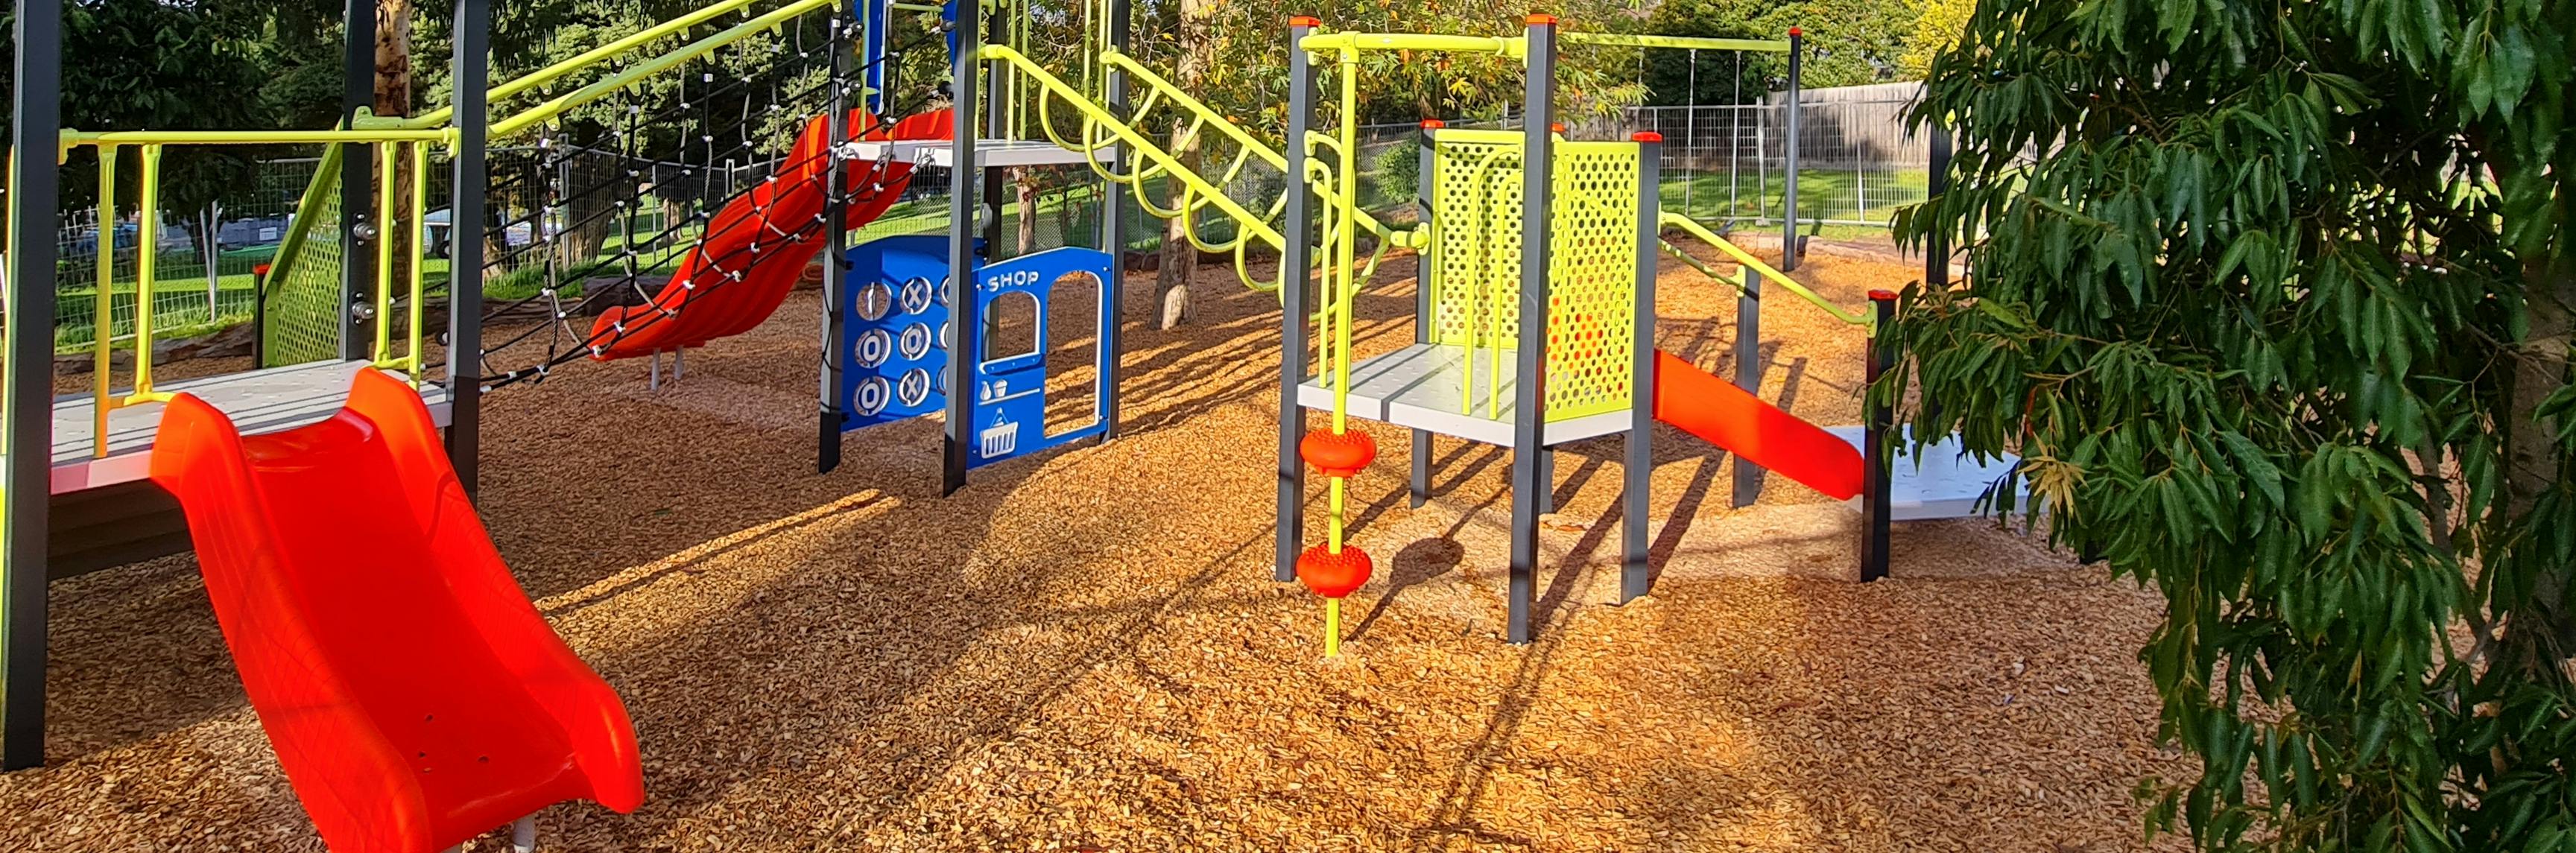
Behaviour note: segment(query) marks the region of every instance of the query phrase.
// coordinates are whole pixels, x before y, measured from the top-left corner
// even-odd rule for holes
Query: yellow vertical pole
[[[1327,598],[1326,603],[1325,638],[1325,657],[1337,657],[1340,643],[1340,624],[1341,598]]]
[[[398,173],[399,149],[395,144],[379,142],[376,146],[379,164],[377,183],[378,187],[375,290],[376,304],[376,333],[370,361],[382,364],[390,355],[390,311],[396,207],[396,194],[391,191]]]
[[[141,161],[138,236],[137,284],[134,308],[135,392],[128,399],[139,402],[155,399],[151,374],[153,297],[158,238],[159,165],[163,146],[146,144],[140,148]]]
[[[116,145],[101,145],[97,147],[99,179],[97,218],[97,236],[94,241],[96,276],[93,310],[94,363],[93,369],[94,410],[93,457],[104,458],[108,452],[108,418],[117,401],[112,398],[113,298],[115,243],[115,168],[121,152]]]
[[[412,142],[413,176],[409,220],[404,235],[410,246],[408,280],[409,305],[408,312],[409,338],[405,366],[413,385],[417,388],[421,381],[425,276],[425,231],[424,227],[428,188],[430,142],[425,141]]]

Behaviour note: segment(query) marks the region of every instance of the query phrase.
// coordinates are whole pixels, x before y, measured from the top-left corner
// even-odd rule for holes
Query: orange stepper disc
[[[1318,429],[1309,432],[1300,442],[1300,457],[1328,477],[1353,477],[1370,464],[1376,455],[1377,448],[1372,436],[1367,432],[1355,430],[1337,434],[1328,429]]]
[[[1318,596],[1334,599],[1342,598],[1364,585],[1373,574],[1373,563],[1367,553],[1356,545],[1345,544],[1340,554],[1333,553],[1328,545],[1318,544],[1301,553],[1295,566],[1299,581]]]

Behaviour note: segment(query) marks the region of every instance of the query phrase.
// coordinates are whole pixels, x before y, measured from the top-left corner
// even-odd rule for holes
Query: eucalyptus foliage
[[[2200,758],[2197,778],[2146,781],[2151,831],[2183,831],[2207,850],[2576,850],[2576,727],[2567,664],[2576,644],[2567,583],[2576,558],[2576,395],[2568,390],[2569,305],[2576,302],[2576,258],[2566,234],[2576,173],[2574,1],[1979,0],[1960,43],[1935,58],[1919,120],[1954,123],[1961,148],[1949,190],[1897,222],[1911,242],[1946,233],[1967,251],[1965,285],[1907,291],[1892,338],[1908,350],[1924,404],[1903,413],[1918,438],[1962,431],[1972,449],[2021,453],[2036,512],[2056,540],[2162,591],[2168,612],[2141,655],[2163,700],[2163,735]]]

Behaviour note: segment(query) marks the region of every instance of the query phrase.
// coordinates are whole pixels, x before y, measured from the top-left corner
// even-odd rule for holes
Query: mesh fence
[[[295,207],[322,160],[309,157],[255,162],[249,167],[253,186],[230,203],[210,203],[194,210],[160,210],[151,251],[154,264],[151,303],[156,338],[184,337],[247,321],[257,312],[256,269],[270,262],[291,227]],[[116,216],[102,226],[96,206],[69,209],[61,215],[58,242],[57,309],[53,332],[57,349],[75,349],[94,345],[103,326],[111,340],[132,336],[136,317],[144,229],[130,182],[137,167],[134,153],[123,153],[119,173],[130,184],[120,191]],[[100,317],[101,274],[98,266],[102,247],[108,249],[107,314]]]
[[[303,197],[317,202],[298,208],[310,212],[300,219],[290,215],[275,252],[275,260],[263,296],[260,351],[262,366],[278,366],[338,358],[340,351],[339,307],[343,273],[342,243],[343,222],[340,199],[340,165],[348,147],[335,145],[313,163]]]

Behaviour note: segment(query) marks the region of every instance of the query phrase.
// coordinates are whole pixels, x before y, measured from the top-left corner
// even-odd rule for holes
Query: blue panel
[[[843,308],[850,333],[842,353],[846,431],[892,422],[944,410],[950,338],[946,237],[934,235],[885,237],[851,248]],[[1005,300],[1026,300],[1020,309],[1035,312],[1033,351],[996,353],[979,329],[974,350],[978,358],[969,457],[970,468],[1030,454],[1101,434],[1105,428],[1096,399],[1092,423],[1056,434],[1044,434],[1047,389],[1044,345],[1053,284],[1068,275],[1086,276],[1096,285],[1109,281],[1110,255],[1096,250],[1068,246],[982,266],[974,290],[978,316],[990,319]]]
[[[1096,250],[1065,246],[987,265],[977,279],[978,316],[995,317],[995,306],[1005,299],[1034,300],[1038,322],[1034,330],[1036,349],[1026,353],[991,353],[992,342],[979,334],[976,394],[969,467],[977,466],[1041,451],[1101,433],[1102,422],[1096,417],[1091,424],[1054,435],[1043,434],[1047,384],[1044,345],[1049,314],[1048,297],[1056,280],[1079,273],[1098,283],[1108,281],[1109,255]]]
[[[940,235],[893,236],[863,243],[848,250],[849,272],[842,298],[848,333],[841,353],[846,431],[903,420],[943,409],[949,334],[947,240]]]

